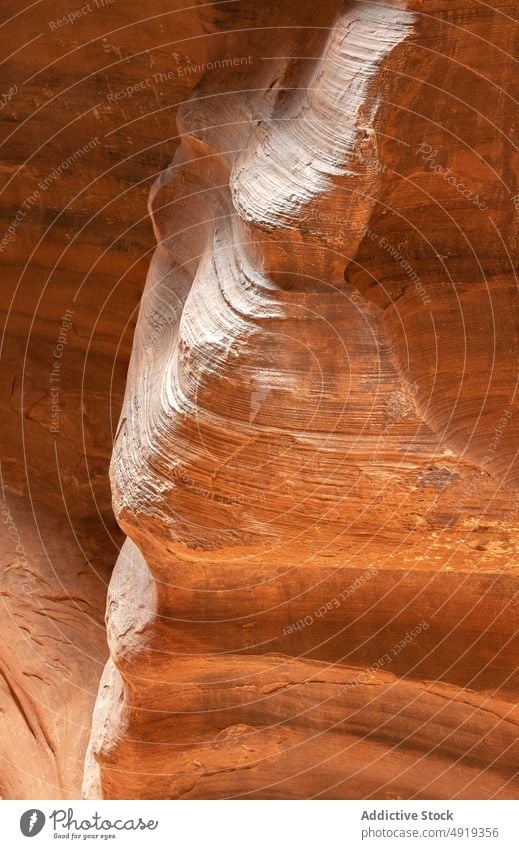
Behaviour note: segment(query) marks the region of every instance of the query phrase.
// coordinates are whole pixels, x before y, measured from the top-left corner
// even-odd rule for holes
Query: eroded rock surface
[[[151,182],[169,161],[176,143],[175,105],[187,97],[202,71],[184,75],[188,37],[191,61],[202,62],[202,24],[194,9],[181,14],[170,0],[120,0],[112,4],[90,4],[91,12],[71,20],[72,8],[63,0],[25,4],[7,0],[2,5],[1,38],[0,131],[1,150],[0,243],[1,284],[0,399],[1,476],[0,481],[0,797],[21,799],[80,798],[84,761],[96,692],[108,654],[104,621],[107,583],[123,539],[112,514],[108,467],[123,396],[136,312],[154,241],[145,206]],[[183,45],[177,55],[164,31],[166,23]]]
[[[517,463],[517,294],[512,265],[517,246],[513,147],[509,139],[513,26],[501,6],[412,2],[232,3],[203,11],[208,51],[204,76],[178,117],[182,145],[151,191],[150,210],[157,241],[140,310],[126,392],[111,463],[115,514],[127,537],[112,578],[107,611],[110,656],[99,690],[85,775],[86,795],[110,798],[412,798],[516,797],[517,733]]]

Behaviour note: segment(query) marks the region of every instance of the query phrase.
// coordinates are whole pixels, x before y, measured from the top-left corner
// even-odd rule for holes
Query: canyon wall
[[[90,4],[90,11],[74,19],[75,8],[65,0],[21,4],[16,0],[2,3],[2,69],[0,91],[0,132],[2,147],[0,237],[2,341],[0,348],[2,477],[0,536],[2,614],[0,628],[0,796],[7,798],[80,798],[84,760],[97,686],[108,654],[104,619],[107,585],[123,539],[112,514],[108,467],[123,396],[136,313],[154,242],[146,210],[147,195],[155,177],[166,166],[177,143],[176,105],[188,96],[201,72],[181,74],[189,65],[185,51],[198,63],[203,62],[202,26],[195,11],[178,13],[181,4],[160,0]]]
[[[127,536],[111,580],[106,613],[110,656],[99,688],[85,773],[85,794],[95,798],[507,798],[517,794],[517,567],[517,288],[512,265],[517,252],[514,145],[511,136],[514,28],[504,5],[495,10],[472,2],[392,2],[254,3],[245,1],[200,9],[208,51],[200,81],[176,116],[182,144],[151,190],[149,208],[157,242],[140,307],[122,412],[115,438],[111,469],[114,513]]]
[[[0,262],[2,266],[1,445],[0,797],[38,799],[91,798],[517,798],[517,726],[517,280],[518,201],[516,143],[515,4],[458,0],[322,3],[239,0],[186,4],[171,0],[93,0],[76,10],[63,0],[21,4],[3,0],[2,23]]]

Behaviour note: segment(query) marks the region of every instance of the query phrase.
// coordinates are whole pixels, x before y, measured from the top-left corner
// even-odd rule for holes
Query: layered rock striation
[[[85,795],[106,798],[507,798],[516,794],[517,730],[516,688],[517,542],[516,289],[511,267],[515,241],[511,189],[512,150],[506,141],[507,91],[491,101],[485,95],[509,82],[508,35],[499,11],[453,4],[349,2],[239,4],[202,12],[209,47],[205,75],[177,117],[182,143],[150,193],[150,211],[157,242],[141,304],[121,419],[116,433],[111,470],[115,514],[127,537],[111,580],[107,611],[110,657],[99,688],[85,773]],[[481,95],[463,86],[482,75]]]

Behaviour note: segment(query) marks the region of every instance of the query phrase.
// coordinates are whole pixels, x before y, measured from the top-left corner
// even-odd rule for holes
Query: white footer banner
[[[225,849],[277,849],[286,845],[296,849],[356,849],[360,847],[406,849],[442,847],[486,847],[490,849],[519,849],[519,801],[375,801],[219,801],[48,801],[0,801],[1,831],[0,845],[7,847],[30,847],[36,849],[53,846],[112,846],[116,849],[128,847],[170,847],[174,849],[204,849],[208,846]]]

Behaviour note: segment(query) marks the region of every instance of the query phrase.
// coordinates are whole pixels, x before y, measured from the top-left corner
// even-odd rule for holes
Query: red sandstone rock
[[[105,586],[122,540],[112,520],[107,466],[115,438],[112,475],[116,517],[127,536],[111,581],[106,614],[110,656],[99,688],[84,778],[86,796],[110,798],[517,797],[517,566],[517,337],[517,165],[513,137],[515,27],[509,5],[468,2],[250,2],[215,3],[186,10],[168,0],[119,3],[57,27],[67,10],[52,0],[35,14],[5,0],[5,78],[19,87],[0,112],[3,149],[2,233],[6,232],[26,199],[36,199],[0,258],[9,284],[2,288],[2,478],[8,522],[2,522],[3,624],[0,629],[0,794],[8,798],[78,797],[95,693],[107,654],[103,621]],[[153,246],[144,198],[153,180],[149,209],[157,241],[140,310],[122,417],[117,427],[137,303]],[[50,382],[66,311],[71,309],[58,384]],[[52,430],[52,386],[59,385],[59,429]],[[53,177],[71,154],[73,165]]]
[[[1,503],[0,548],[2,616],[0,630],[0,796],[8,798],[79,798],[95,695],[107,654],[104,618],[107,584],[123,538],[112,517],[108,465],[122,399],[136,311],[154,238],[145,211],[150,183],[170,158],[176,135],[173,104],[185,99],[201,72],[183,77],[165,74],[186,64],[187,36],[195,37],[188,50],[194,61],[202,61],[201,25],[193,10],[178,16],[168,0],[120,1],[53,30],[49,25],[74,10],[60,0],[32,5],[6,0],[2,7],[2,82],[0,86],[0,138],[2,143],[0,244],[20,209],[25,213],[12,240],[2,247],[0,382]],[[153,84],[122,100],[108,97],[150,78]],[[176,61],[163,26],[167,23],[182,43]],[[63,344],[59,382],[51,384],[57,344]],[[53,429],[52,390],[59,390],[57,431]],[[59,342],[66,316],[65,342]],[[16,86],[7,102],[1,96]],[[155,113],[164,107],[160,123]]]
[[[509,238],[510,199],[491,181],[492,166],[483,159],[486,132],[464,133],[471,104],[462,103],[446,124],[434,120],[457,95],[442,88],[450,46],[481,71],[486,57],[474,54],[474,37],[423,14],[421,5],[359,3],[314,6],[236,5],[232,31],[216,43],[213,59],[251,54],[243,73],[224,67],[207,75],[178,115],[183,144],[151,192],[150,208],[158,243],[142,300],[123,411],[114,447],[112,479],[116,517],[129,537],[112,578],[108,608],[109,662],[100,688],[86,773],[87,795],[159,798],[284,797],[506,797],[515,792],[517,718],[514,714],[514,552],[517,546],[513,461],[518,422],[513,415],[515,377],[503,349],[518,342],[508,322],[515,299],[508,258],[500,265],[484,246],[479,257],[466,231],[481,234],[502,222],[501,239]],[[427,159],[435,144],[441,161],[473,192],[462,191]],[[275,48],[268,23],[279,29]],[[491,448],[497,427],[499,450]]]

